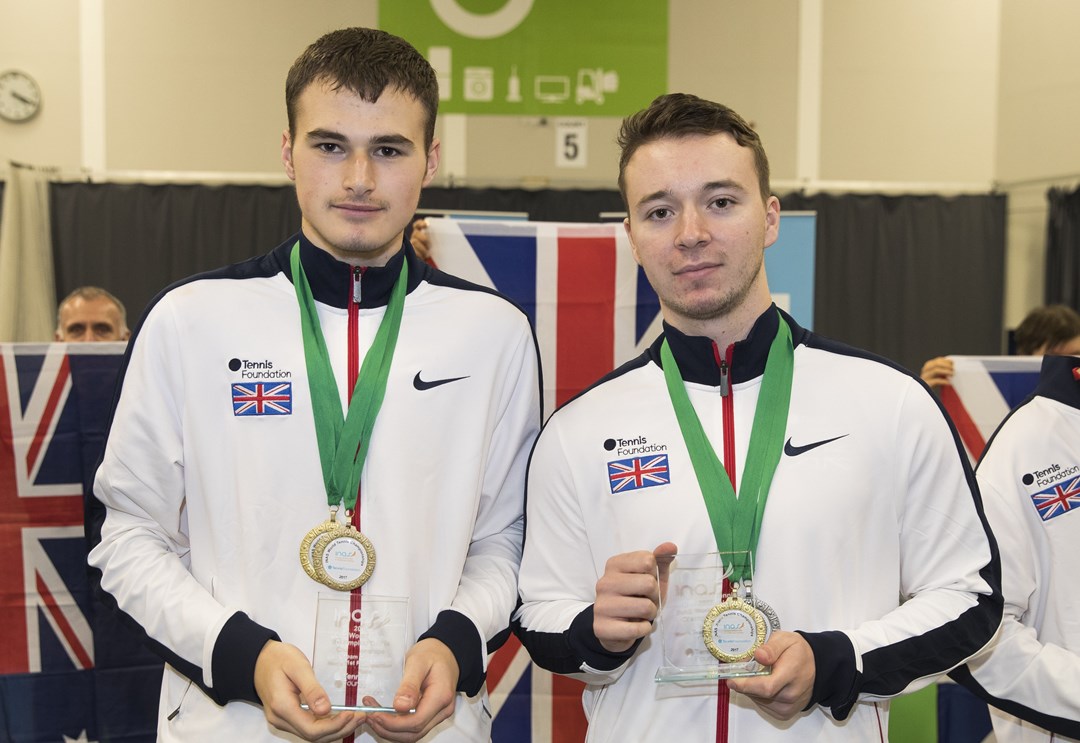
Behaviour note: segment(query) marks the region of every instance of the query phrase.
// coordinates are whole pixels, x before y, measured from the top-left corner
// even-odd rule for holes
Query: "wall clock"
[[[0,74],[0,118],[12,122],[24,122],[36,115],[41,105],[41,94],[40,89],[35,81],[30,75],[18,70],[8,70]]]

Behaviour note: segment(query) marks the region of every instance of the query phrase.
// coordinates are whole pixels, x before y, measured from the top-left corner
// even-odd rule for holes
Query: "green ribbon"
[[[668,392],[707,508],[718,551],[748,555],[752,561],[756,550],[770,485],[781,456],[790,400],[793,371],[793,347],[790,329],[780,316],[779,326],[770,348],[756,408],[740,491],[737,495],[724,467],[708,439],[686,391],[682,376],[665,337],[661,347],[661,358]],[[732,566],[732,582],[742,582],[752,576],[752,562],[741,564],[738,559]]]
[[[311,290],[301,262],[299,240],[292,248],[290,259],[294,285],[299,306],[306,364],[319,451],[328,504],[332,508],[341,503],[350,511],[355,508],[362,471],[376,417],[384,399],[389,371],[399,333],[407,285],[407,260],[403,262],[384,315],[371,346],[362,363],[347,413],[343,417],[341,401]]]

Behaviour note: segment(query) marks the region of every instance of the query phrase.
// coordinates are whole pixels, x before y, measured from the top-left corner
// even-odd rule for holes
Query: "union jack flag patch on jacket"
[[[292,415],[292,383],[275,383],[256,382],[252,383],[232,383],[232,399],[234,416]]]
[[[1080,477],[1073,477],[1031,495],[1035,507],[1042,520],[1046,521],[1080,507]]]
[[[668,454],[648,457],[637,457],[612,461],[607,463],[610,488],[613,494],[642,488],[668,484],[670,480],[668,461]]]

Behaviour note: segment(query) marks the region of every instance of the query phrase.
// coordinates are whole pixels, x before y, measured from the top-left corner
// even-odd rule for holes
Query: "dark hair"
[[[425,125],[425,149],[430,148],[433,139],[439,96],[437,80],[433,69],[424,57],[405,40],[385,32],[373,29],[354,27],[330,32],[311,44],[296,60],[289,71],[286,82],[286,103],[290,135],[295,136],[295,127],[297,100],[309,84],[317,81],[330,83],[335,90],[343,87],[369,102],[375,102],[387,87],[409,94],[422,104],[427,114]]]
[[[626,199],[625,168],[636,150],[644,145],[663,138],[729,133],[741,147],[749,147],[753,152],[762,197],[765,201],[771,196],[768,160],[759,136],[741,116],[727,106],[684,93],[673,93],[658,97],[646,108],[624,119],[617,140],[621,150],[618,184],[625,203]]]
[[[1029,355],[1037,353],[1042,349],[1048,351],[1080,335],[1080,315],[1070,307],[1060,304],[1037,308],[1029,313],[1015,330],[1014,337],[1017,353],[1021,355]]]

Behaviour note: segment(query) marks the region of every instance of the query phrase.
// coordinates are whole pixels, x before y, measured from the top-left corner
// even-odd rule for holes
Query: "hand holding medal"
[[[798,633],[781,631],[775,633],[755,654],[756,662],[772,668],[769,676],[730,678],[726,683],[731,690],[745,695],[766,713],[781,720],[787,720],[802,712],[810,702],[816,675],[816,667],[813,652],[806,640]]]
[[[709,441],[686,390],[679,368],[666,339],[661,346],[661,359],[668,392],[703,497],[719,552],[695,556],[678,556],[669,579],[669,601],[661,616],[664,660],[655,677],[658,682],[768,674],[770,670],[754,658],[780,624],[774,611],[753,596],[753,564],[769,488],[782,451],[793,375],[793,344],[787,323],[778,315],[777,331],[772,342],[760,390],[739,493]],[[698,644],[687,647],[688,624],[696,615]]]

